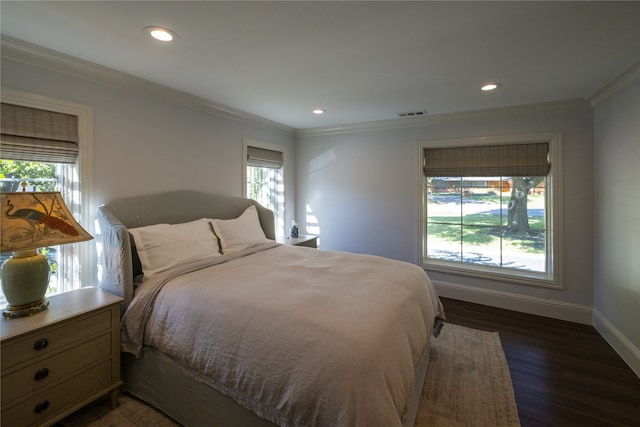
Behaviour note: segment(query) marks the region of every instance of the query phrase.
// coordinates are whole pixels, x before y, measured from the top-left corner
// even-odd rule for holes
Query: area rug
[[[417,414],[415,427],[474,427],[495,427],[520,426],[509,370],[498,333],[481,331],[447,323],[438,338],[432,339],[431,357],[424,388]],[[118,399],[119,405],[114,411],[109,408],[109,399],[101,399],[63,420],[60,425],[66,427],[177,427],[177,423],[144,403],[126,394],[121,394]]]
[[[508,366],[498,333],[481,331],[451,324],[445,324],[440,336],[432,340],[431,357],[417,416],[415,426],[420,427],[434,426],[441,427],[476,426],[481,427],[490,426],[495,427],[520,426],[512,383]]]

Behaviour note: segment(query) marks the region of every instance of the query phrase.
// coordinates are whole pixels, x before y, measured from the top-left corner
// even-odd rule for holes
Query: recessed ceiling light
[[[314,109],[313,112],[313,114],[320,115],[325,113],[325,110],[323,109]]]
[[[149,35],[155,39],[160,41],[167,42],[171,41],[177,37],[176,33],[168,29],[160,27],[154,26],[144,27],[144,32]]]
[[[481,90],[486,91],[491,91],[496,89],[500,87],[502,85],[499,83],[488,83],[481,87]]]

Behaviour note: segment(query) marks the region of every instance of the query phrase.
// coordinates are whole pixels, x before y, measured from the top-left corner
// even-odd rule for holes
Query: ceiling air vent
[[[398,113],[398,117],[411,117],[422,116],[427,114],[427,111],[425,110],[421,110],[423,111],[406,112]]]

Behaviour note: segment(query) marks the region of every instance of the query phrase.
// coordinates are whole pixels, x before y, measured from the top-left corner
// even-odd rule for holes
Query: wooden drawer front
[[[73,322],[65,322],[63,326],[49,328],[28,334],[19,340],[7,344],[3,343],[1,350],[1,365],[3,371],[23,362],[30,361],[35,358],[56,352],[71,343],[76,342],[99,332],[111,328],[111,310],[105,310],[100,312]],[[45,347],[37,350],[38,346]]]
[[[2,411],[2,425],[17,427],[26,426],[43,423],[49,418],[54,417],[74,404],[103,389],[112,383],[111,372],[111,359],[50,389],[46,389],[38,392],[28,399],[12,407]]]
[[[2,376],[2,405],[5,406],[14,400],[54,383],[59,380],[103,359],[111,357],[111,334],[108,333],[82,344],[67,351],[61,352],[16,371]]]

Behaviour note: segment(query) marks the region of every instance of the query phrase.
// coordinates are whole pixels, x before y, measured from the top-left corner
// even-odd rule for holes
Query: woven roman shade
[[[247,146],[247,166],[265,167],[269,168],[278,169],[282,167],[284,163],[284,157],[282,152],[251,146]]]
[[[468,177],[475,176],[479,177],[498,176],[546,176],[550,168],[548,160],[549,144],[544,143],[511,144],[503,145],[473,146],[442,148],[424,148],[424,171],[426,177]]]
[[[79,153],[78,138],[78,116],[4,103],[1,103],[0,115],[1,119],[0,132],[0,158],[5,159],[27,161],[63,163],[72,164],[76,162]]]

